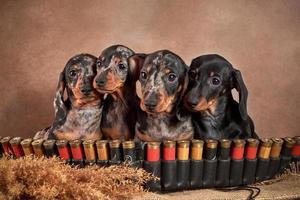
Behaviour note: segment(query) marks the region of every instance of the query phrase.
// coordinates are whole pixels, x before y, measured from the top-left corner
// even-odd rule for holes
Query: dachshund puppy
[[[193,112],[193,121],[195,128],[195,137],[203,139],[217,139],[226,138],[230,139],[237,138],[249,138],[251,137],[258,138],[254,130],[254,125],[247,112],[247,97],[248,93],[240,72],[232,67],[232,65],[224,58],[218,55],[213,54],[211,55],[204,55],[193,59],[189,71],[189,85],[184,100],[184,104],[189,110]],[[234,87],[239,93],[239,104],[234,100],[231,91]]]
[[[134,51],[122,45],[115,45],[107,48],[100,55],[97,62],[97,73],[93,83],[94,88],[100,93],[108,93],[107,97],[104,102],[103,109],[103,113],[101,125],[101,131],[107,139],[117,139],[126,140],[134,138],[134,128],[136,119],[137,99],[135,92],[135,83],[138,77],[138,70],[136,65],[134,66],[129,64],[129,57],[134,55]]]
[[[96,75],[95,70],[97,58],[89,54],[81,54],[73,57],[68,61],[62,73],[60,74],[59,81],[54,101],[55,113],[55,119],[52,126],[36,134],[35,139],[40,138],[48,139],[48,138],[72,140],[77,139],[102,139],[102,134],[100,130],[100,124],[102,113],[102,102],[103,96],[96,92],[92,85],[93,79]],[[68,99],[64,100],[64,92],[66,90]]]
[[[175,54],[167,50],[161,50],[148,55],[141,63],[142,65],[139,79],[140,87],[137,87],[137,93],[140,99],[140,107],[138,110],[138,116],[136,124],[136,139],[143,141],[182,140],[187,140],[193,138],[193,129],[191,117],[185,109],[180,103],[188,83],[188,78],[187,74],[188,68],[182,59]]]

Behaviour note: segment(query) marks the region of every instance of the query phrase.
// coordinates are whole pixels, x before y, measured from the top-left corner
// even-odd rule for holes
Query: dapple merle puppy
[[[55,119],[51,127],[45,129],[37,133],[34,138],[36,139],[40,138],[49,139],[47,138],[72,140],[77,139],[92,139],[94,140],[103,138],[100,129],[100,124],[102,113],[102,98],[103,96],[96,92],[92,85],[93,80],[96,74],[95,71],[96,57],[89,54],[81,54],[73,57],[68,61],[63,71],[60,75],[55,98],[54,100],[55,114]],[[67,93],[67,99],[64,99],[65,88]]]
[[[97,74],[93,83],[95,89],[99,92],[108,94],[104,102],[101,129],[104,135],[108,139],[117,139],[126,140],[134,138],[134,128],[136,120],[136,111],[138,106],[137,101],[137,97],[135,93],[135,84],[139,74],[139,70],[137,65],[130,65],[128,57],[132,56],[134,60],[134,52],[130,49],[122,45],[115,45],[104,49],[97,61]]]
[[[214,139],[227,138],[231,139],[236,138],[249,138],[251,137],[258,138],[254,130],[254,125],[247,112],[247,89],[242,78],[240,71],[234,69],[230,63],[224,58],[218,55],[212,54],[214,55],[204,55],[193,59],[189,71],[189,84],[184,102],[186,107],[193,112],[193,121],[195,128],[195,137],[203,139]],[[239,104],[234,100],[231,91],[234,88],[239,92]]]
[[[188,83],[187,73],[188,69],[183,60],[175,54],[167,50],[161,50],[148,55],[145,59],[140,59],[141,70],[139,79],[140,87],[137,87],[137,93],[140,99],[140,107],[138,110],[138,115],[136,125],[136,139],[143,141],[182,140],[190,140],[193,136],[193,129],[191,117],[181,104],[181,101]]]

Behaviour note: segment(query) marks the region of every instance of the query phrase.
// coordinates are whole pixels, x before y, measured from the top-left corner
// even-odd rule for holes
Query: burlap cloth
[[[250,193],[251,192],[242,190],[225,192],[212,189],[202,189],[198,190],[195,190],[162,194],[151,193],[141,196],[134,198],[136,200],[166,200],[164,199],[173,200],[194,200],[198,199],[211,200],[209,199],[216,200],[232,200],[230,199],[239,200],[243,200],[247,198]],[[261,192],[255,199],[259,200],[280,199],[300,199],[300,174],[289,174],[279,180],[275,181],[271,183],[266,182],[265,184],[256,185],[254,186],[260,188]]]

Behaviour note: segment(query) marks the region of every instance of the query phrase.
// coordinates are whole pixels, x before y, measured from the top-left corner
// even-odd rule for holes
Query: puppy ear
[[[136,93],[139,98],[142,99],[142,95],[141,84],[139,80],[137,81],[136,82]]]
[[[188,72],[188,67],[189,66],[185,65],[185,76],[183,82],[184,80],[183,86],[181,90],[181,91],[178,102],[177,107],[179,106],[179,108],[177,110],[176,114],[177,118],[181,121],[185,121],[187,120],[189,115],[187,111],[182,104],[183,99],[188,86],[189,81]]]
[[[183,88],[182,93],[182,99],[184,95],[188,86],[189,80],[188,72],[188,68],[186,65],[186,70],[185,75]]]
[[[184,80],[183,86],[181,90],[180,96],[179,98],[179,102],[181,102],[185,94],[186,90],[188,86],[189,81],[188,72],[188,67],[189,66],[185,65],[185,76],[183,82]]]
[[[238,91],[239,95],[239,109],[241,116],[243,120],[247,120],[248,118],[247,107],[247,103],[248,91],[246,87],[242,78],[241,72],[238,70],[234,69],[234,70],[232,73],[232,78],[231,85],[232,83],[232,88],[234,88]]]
[[[64,120],[67,114],[67,107],[64,100],[64,93],[66,85],[65,74],[65,69],[64,71],[60,73],[59,77],[58,86],[57,84],[56,94],[54,99],[55,117],[55,122],[58,123],[63,120]]]
[[[135,83],[139,78],[139,74],[142,67],[144,63],[145,59],[147,55],[145,54],[135,54],[131,56],[128,59],[129,68],[131,80],[130,81],[135,84]]]

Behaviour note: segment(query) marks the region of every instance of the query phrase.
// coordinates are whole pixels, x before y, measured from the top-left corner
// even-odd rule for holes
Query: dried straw
[[[144,182],[153,179],[153,177],[142,169],[135,169],[126,165],[118,166],[111,166],[106,168],[94,166],[95,167],[77,168],[64,164],[57,158],[48,159],[44,158],[40,158],[24,157],[24,158],[15,160],[8,158],[4,158],[0,159],[0,199],[4,198],[5,199],[128,199],[133,196],[145,193],[143,186]]]

